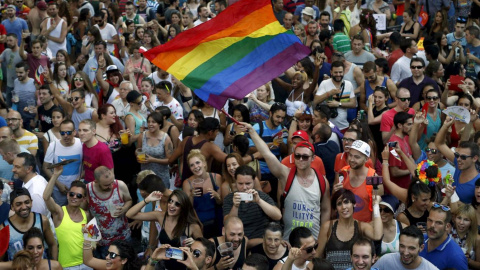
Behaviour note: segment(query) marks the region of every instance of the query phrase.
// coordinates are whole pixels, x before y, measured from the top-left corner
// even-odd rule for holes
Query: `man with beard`
[[[307,27],[307,34],[305,38],[305,46],[309,47],[313,40],[317,40],[321,39],[319,37],[318,25],[316,21],[312,20],[313,21],[308,22]]]
[[[254,180],[256,177],[256,173],[253,168],[247,165],[242,165],[235,170],[235,183],[237,192],[228,194],[224,199],[223,210],[224,219],[228,219],[230,217],[239,217],[244,225],[245,235],[251,239],[256,238],[260,238],[263,234],[264,227],[268,224],[269,220],[280,220],[282,216],[280,210],[275,205],[274,201],[266,193],[254,189]],[[253,198],[252,202],[243,200],[240,193],[244,193],[251,194]]]
[[[284,16],[285,16],[287,12],[283,9],[283,0],[276,0],[274,1],[273,2],[273,11],[275,16],[279,22],[283,22]]]
[[[205,5],[201,4],[197,9],[198,15],[198,19],[194,22],[194,26],[197,26],[211,19],[209,17],[209,12],[207,7]]]
[[[6,77],[6,103],[12,108],[12,93],[11,93],[14,89],[14,81],[17,77],[15,69],[16,64],[23,61],[21,57],[20,58],[19,52],[18,39],[16,33],[8,33],[6,40],[6,48],[0,56],[0,63],[5,63],[6,69],[6,74],[3,76]]]
[[[291,244],[291,248],[288,256],[281,259],[274,268],[274,270],[289,269],[308,269],[307,266],[312,259],[314,259],[318,245],[312,233],[308,228],[302,227],[298,227],[291,231],[289,238],[289,243]]]
[[[34,120],[36,113],[36,107],[33,111],[29,106],[36,106],[36,89],[34,83],[34,79],[28,76],[29,70],[29,66],[24,62],[18,62],[15,67],[17,77],[14,81],[14,89],[18,97],[17,106],[18,111],[22,118],[23,122],[21,123],[24,128],[30,128],[31,121]]]
[[[248,238],[244,236],[244,229],[242,221],[237,217],[229,217],[224,222],[224,226],[222,230],[222,236],[216,237],[208,240],[214,242],[216,248],[215,251],[215,255],[213,258],[213,267],[218,270],[233,269],[237,269],[243,266],[244,261],[247,255],[246,249],[252,248],[248,246]],[[227,242],[231,242],[233,247],[233,257],[227,256],[222,257],[218,249],[219,245]]]
[[[106,10],[102,10],[98,13],[94,15],[96,16],[93,19],[95,26],[99,28],[102,38],[107,44],[107,48],[108,52],[114,52],[115,48],[115,44],[119,43],[119,38],[116,31],[115,27],[111,24],[107,22],[108,15]],[[140,18],[143,22],[143,18],[140,17]]]
[[[16,7],[13,5],[8,5],[5,14],[7,15],[7,19],[3,20],[2,23],[5,27],[7,34],[12,33],[16,34],[17,38],[21,38],[23,33],[28,34],[29,34],[29,29],[27,23],[24,19],[18,18],[16,16]],[[18,40],[16,45],[20,45],[20,40]]]
[[[186,11],[182,16],[182,22],[184,27],[184,31],[188,29],[190,29],[194,27],[195,26],[193,22],[194,16],[192,12],[190,11]]]
[[[367,61],[363,66],[363,72],[365,79],[365,83],[359,86],[360,90],[360,103],[359,105],[362,110],[367,111],[367,101],[369,97],[373,94],[376,87],[386,87],[390,94],[390,98],[395,98],[395,94],[397,90],[396,86],[391,79],[386,76],[380,77],[377,75],[375,62],[371,61]],[[391,106],[395,106],[395,102],[388,105]]]
[[[334,193],[342,188],[350,190],[355,194],[355,200],[357,203],[355,204],[353,218],[363,222],[371,222],[373,209],[370,207],[372,204],[373,185],[366,185],[366,178],[377,175],[375,171],[372,167],[367,167],[366,164],[370,156],[370,148],[369,144],[360,140],[356,140],[351,144],[348,155],[348,165],[338,171],[339,176],[333,188],[333,193]],[[383,195],[383,185],[377,185],[376,195]],[[344,139],[351,134],[346,134]]]
[[[113,159],[110,150],[106,144],[99,142],[95,135],[96,127],[96,123],[89,119],[85,119],[80,122],[78,130],[78,134],[80,139],[83,144],[83,163],[84,179],[87,184],[95,180],[94,175],[95,169],[101,166],[104,166],[112,170],[113,170]]]
[[[9,261],[13,260],[14,254],[23,249],[23,236],[30,228],[35,227],[42,231],[46,242],[48,244],[51,257],[56,260],[58,257],[58,248],[47,217],[41,214],[31,212],[32,208],[32,199],[29,192],[25,187],[20,189],[15,189],[10,195],[10,200],[11,210],[15,212],[15,214],[9,218],[2,224],[0,224],[0,229],[2,229],[6,226],[10,225],[10,233],[9,246],[6,254]],[[46,254],[44,254],[44,258],[46,258]]]
[[[38,107],[37,112],[37,118],[40,122],[41,131],[43,134],[39,137],[43,137],[44,133],[45,133],[53,127],[52,117],[52,113],[55,108],[59,108],[53,102],[54,97],[49,86],[41,85],[38,94],[39,98],[42,105]]]
[[[125,21],[129,20],[133,21],[136,27],[141,26],[143,26],[145,23],[144,17],[139,14],[137,14],[136,9],[136,8],[133,2],[127,1],[125,7],[125,15],[122,16],[118,19],[117,24],[117,28],[124,27],[122,28],[126,29]],[[98,26],[102,27],[104,25],[102,24]],[[146,6],[146,1],[142,0],[145,2],[145,8]]]
[[[330,13],[329,13],[326,11],[322,11],[320,14],[320,31],[324,31],[325,30],[329,31],[333,31],[333,27],[330,24],[331,18]]]
[[[363,37],[360,35],[356,35],[352,37],[351,48],[352,50],[346,53],[345,54],[345,59],[348,61],[353,63],[361,69],[363,68],[364,63],[368,62],[369,61],[375,61],[375,57],[372,53],[365,51],[365,45]]]
[[[125,214],[132,205],[132,199],[129,193],[127,185],[122,181],[116,179],[111,169],[104,166],[100,166],[94,171],[95,181],[87,184],[87,195],[88,207],[93,217],[97,219],[102,238],[98,243],[93,255],[97,258],[105,258],[108,253],[108,248],[113,241],[120,240],[130,241],[131,232],[128,226],[128,222]]]
[[[52,170],[48,168],[53,164],[56,164],[62,161],[72,159],[76,159],[75,162],[63,166],[62,174],[57,177],[55,187],[51,193],[53,192],[53,198],[56,204],[62,206],[67,205],[67,198],[66,196],[69,190],[71,183],[76,180],[79,180],[81,171],[82,159],[83,154],[81,140],[75,137],[76,133],[74,123],[70,120],[64,120],[60,125],[60,133],[61,137],[60,141],[55,141],[50,144],[46,152],[43,167],[43,171],[47,177],[52,178]]]
[[[22,117],[18,111],[10,110],[7,115],[7,119],[8,127],[12,129],[13,134],[13,138],[17,141],[19,145],[27,149],[31,154],[35,156],[37,152],[38,148],[38,138],[32,133],[22,128],[21,124],[22,122]]]
[[[347,129],[342,139],[342,147],[344,151],[344,152],[337,154],[335,160],[335,164],[334,168],[335,172],[335,183],[339,182],[339,173],[343,167],[347,166],[348,164],[348,159],[350,148],[354,141],[362,139],[361,134],[358,130],[354,129]],[[366,166],[370,168],[374,168],[373,162],[372,162],[370,158],[366,161]]]
[[[377,268],[373,268],[372,265],[376,258],[375,251],[375,247],[370,239],[362,237],[356,240],[352,246],[351,252],[352,268],[348,268],[347,270],[380,270]]]
[[[450,268],[460,270],[465,270],[469,268],[466,256],[460,247],[449,234],[451,230],[451,223],[452,215],[449,207],[438,203],[434,203],[429,213],[427,220],[427,233],[428,239],[425,240],[423,249],[420,253],[420,256],[429,261],[439,269],[443,269]]]
[[[409,108],[410,98],[411,100],[410,91],[405,88],[398,88],[396,92],[395,97],[396,106],[383,114],[381,121],[380,130],[382,133],[382,138],[384,143],[387,143],[390,138],[395,131],[394,124],[393,120],[395,115],[400,112],[406,112],[413,116],[416,112],[411,108]]]
[[[425,249],[423,233],[415,225],[404,228],[400,233],[399,240],[399,253],[391,253],[383,255],[373,266],[379,269],[404,269],[427,270],[438,270],[438,268],[422,256],[420,256],[420,252]],[[454,258],[452,253],[447,255],[447,259]],[[464,254],[457,255],[465,258]],[[458,246],[454,241],[450,242],[454,244]],[[454,267],[451,269],[459,269]]]
[[[48,47],[51,51],[52,55],[56,56],[58,50],[67,50],[67,46],[66,37],[68,32],[67,23],[64,19],[59,16],[59,11],[57,2],[48,2],[48,6],[47,13],[50,18],[42,22],[41,27],[42,30],[41,33],[43,35],[47,38],[48,42]]]
[[[357,106],[354,89],[352,83],[349,81],[344,80],[344,62],[336,61],[332,63],[331,70],[332,78],[324,81],[321,83],[314,99],[314,104],[316,105],[323,102],[332,109],[338,111],[336,116],[331,115],[331,120],[340,130],[344,131],[348,128],[349,124],[347,120],[347,108],[356,108]]]
[[[422,100],[422,94],[423,88],[427,85],[432,85],[435,90],[439,91],[438,85],[433,79],[429,77],[424,75],[425,67],[425,63],[423,59],[418,57],[412,59],[410,63],[410,67],[412,76],[406,78],[399,83],[399,87],[403,87],[404,88],[409,89],[411,95],[410,104],[409,106],[412,107],[417,102]]]
[[[57,204],[52,197],[53,189],[58,180],[64,173],[64,166],[55,167],[51,178],[43,194],[43,198],[48,208],[51,213],[59,244],[59,254],[58,259],[60,264],[65,268],[74,267],[79,267],[73,269],[85,269],[83,265],[83,252],[82,245],[84,240],[82,231],[83,227],[91,218],[90,211],[84,211],[80,206],[85,201],[86,195],[86,185],[80,181],[73,181],[68,191],[68,205],[62,206]]]

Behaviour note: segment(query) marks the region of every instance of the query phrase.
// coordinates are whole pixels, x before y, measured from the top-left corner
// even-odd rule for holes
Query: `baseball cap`
[[[14,5],[9,5],[8,4],[7,9],[11,8],[15,10],[16,10],[16,6]]]
[[[109,65],[106,70],[106,73],[117,71],[119,71],[117,66],[115,65]]]
[[[394,196],[390,194],[389,195],[385,195],[381,196],[382,200],[379,204],[388,207],[394,214],[396,210],[397,210],[400,203],[398,199]]]
[[[306,141],[302,141],[297,144],[295,148],[296,149],[300,147],[304,147],[309,149],[313,152],[315,152],[313,145],[307,140]]]
[[[36,5],[38,9],[42,10],[46,10],[47,9],[47,5],[46,2],[42,1],[38,1]]]
[[[368,157],[370,156],[370,151],[371,151],[370,147],[367,143],[360,140],[357,140],[353,142],[350,148],[356,150],[360,152]]]
[[[18,189],[14,189],[10,194],[10,205],[12,205],[15,198],[26,195],[27,196],[31,199],[31,196],[29,192],[26,188],[20,188]]]
[[[307,132],[303,131],[304,130],[299,130],[295,132],[294,132],[292,136],[292,140],[293,139],[297,137],[300,138],[304,141],[309,141],[309,138]]]
[[[136,101],[140,96],[141,98],[141,94],[138,92],[139,91],[134,90],[130,91],[127,95],[126,98],[128,103]]]

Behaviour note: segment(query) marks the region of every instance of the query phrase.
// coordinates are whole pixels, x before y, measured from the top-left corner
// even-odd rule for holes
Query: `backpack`
[[[288,176],[287,179],[283,194],[281,196],[281,208],[284,208],[284,202],[288,194],[296,174],[296,167],[293,167],[290,171]],[[326,189],[326,184],[325,179],[323,176],[317,169],[313,168],[319,182],[321,196],[323,197],[324,194]]]

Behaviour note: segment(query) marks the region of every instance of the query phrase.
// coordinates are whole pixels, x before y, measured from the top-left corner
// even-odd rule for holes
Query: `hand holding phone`
[[[167,248],[165,252],[166,257],[169,258],[178,260],[182,260],[182,262],[186,258],[184,253],[181,249],[175,248]]]

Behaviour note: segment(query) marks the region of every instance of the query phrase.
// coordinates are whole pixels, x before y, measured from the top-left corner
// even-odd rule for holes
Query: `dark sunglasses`
[[[84,197],[83,195],[79,193],[70,192],[68,193],[70,198],[71,196],[72,198],[76,196],[78,199],[82,199]]]
[[[342,141],[345,142],[353,143],[355,140],[350,138],[344,138],[346,137],[342,138]]]
[[[434,100],[432,101],[437,100],[440,98],[437,96],[432,96],[428,97],[427,95],[426,99],[429,100]]]
[[[420,69],[425,68],[421,65],[419,66],[411,66],[411,69]]]
[[[382,207],[384,208],[380,208],[380,213],[383,212],[389,214],[387,213],[392,213],[392,211],[387,207]]]
[[[438,150],[437,149],[433,149],[427,148],[426,147],[425,152],[429,153],[427,152],[431,152],[433,154],[437,154],[438,152]]]
[[[72,80],[76,81],[83,81],[83,78],[81,77],[77,77]]]
[[[408,101],[412,100],[411,99],[410,97],[406,98],[398,98],[399,100],[403,102]]]
[[[312,156],[308,155],[295,154],[294,157],[296,160],[307,160]]]
[[[387,87],[383,86],[377,86],[376,85],[375,90],[387,90]]]
[[[456,21],[459,22],[466,23],[467,22],[467,18],[463,17],[458,17]]]
[[[174,201],[171,199],[170,198],[168,202],[169,204],[174,203],[175,206],[177,207],[181,207],[181,204],[179,202],[175,201]]]
[[[313,252],[314,248],[316,250],[318,247],[318,243],[314,243],[316,244],[312,247],[309,247],[305,249],[305,250],[307,254]]]
[[[73,97],[75,98],[70,98],[69,97],[68,102],[77,101],[82,98],[80,97]]]
[[[115,259],[118,255],[120,258],[120,255],[113,252],[108,252],[108,257],[109,255],[111,259]]]
[[[456,159],[460,158],[462,160],[467,160],[465,159],[473,157],[472,155],[466,156],[468,155],[460,155],[459,153],[455,152],[454,155]]]
[[[200,250],[196,249],[192,251],[192,253],[195,258],[201,257],[199,256],[202,254]]]
[[[67,135],[72,135],[73,131],[60,131],[60,135],[62,136]]]
[[[433,207],[437,209],[440,208],[442,208],[440,209],[446,212],[450,211],[450,207],[437,203],[435,203],[434,202]]]

